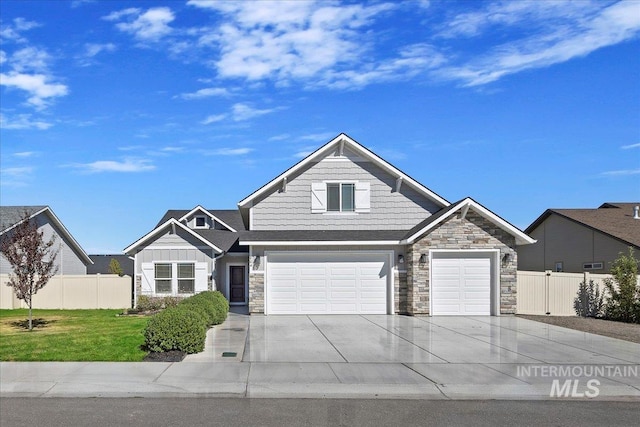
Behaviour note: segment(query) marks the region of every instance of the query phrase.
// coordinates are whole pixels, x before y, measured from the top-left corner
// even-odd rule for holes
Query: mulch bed
[[[150,352],[142,361],[155,362],[180,362],[186,357],[186,353],[182,351],[173,350],[166,352]]]
[[[636,324],[612,321],[601,319],[572,316],[553,316],[531,315],[518,315],[518,317],[567,328],[614,338],[632,342],[640,344],[640,324]]]

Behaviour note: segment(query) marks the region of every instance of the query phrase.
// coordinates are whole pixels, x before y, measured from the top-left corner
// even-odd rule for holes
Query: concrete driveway
[[[41,362],[0,362],[0,396],[79,397],[172,397],[187,396],[210,397],[230,396],[255,397],[407,398],[424,399],[527,399],[586,398],[640,400],[640,344],[580,332],[510,316],[496,317],[418,317],[374,315],[251,316],[232,313],[225,323],[208,330],[205,352],[187,356],[183,362],[169,363],[147,362]]]
[[[637,344],[553,326],[511,316],[497,317],[418,317],[374,315],[299,315],[295,316],[249,316],[249,331],[242,360],[250,362],[316,362],[339,363],[407,363],[418,364],[429,363],[535,364],[546,363],[601,364],[640,363],[640,346]]]

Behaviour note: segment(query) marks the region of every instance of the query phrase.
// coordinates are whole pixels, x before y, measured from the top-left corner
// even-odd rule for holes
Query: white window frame
[[[196,266],[194,262],[177,262],[176,265],[176,283],[177,285],[176,290],[178,295],[188,295],[195,294],[195,287],[196,277],[195,279],[196,274],[195,272]],[[180,265],[190,265],[192,268],[192,277],[180,277]],[[192,292],[180,292],[180,281],[185,281],[189,279],[192,283]]]
[[[159,295],[173,295],[173,263],[169,262],[158,262],[153,264],[154,280],[154,294]],[[157,272],[156,268],[161,265],[168,265],[170,268],[170,277],[166,278],[165,277],[161,278],[157,278]],[[158,292],[158,280],[164,281],[168,281],[170,285],[170,292]]]
[[[203,215],[199,215],[194,217],[194,228],[199,229],[204,229],[208,228],[207,219],[207,217]],[[204,225],[200,226],[198,226],[198,219],[203,219],[204,221]]]
[[[583,263],[583,270],[587,271],[596,270],[603,270],[604,268],[604,262],[590,262],[586,263]]]
[[[164,296],[189,296],[195,294],[196,286],[196,262],[192,261],[159,261],[153,263],[154,279],[154,286],[153,290],[155,295]],[[193,267],[193,278],[182,278],[178,277],[178,266],[182,264],[191,264]],[[162,278],[158,279],[156,276],[156,265],[171,265],[171,278]],[[193,280],[193,292],[185,293],[179,292],[179,280]],[[170,292],[157,292],[157,280],[168,280],[171,284],[171,288]]]
[[[356,214],[356,185],[357,181],[322,181],[325,185],[326,191],[326,214],[330,214],[351,215]],[[334,184],[339,185],[339,210],[329,210],[329,185]],[[344,211],[342,206],[343,194],[343,185],[352,185],[353,210]]]

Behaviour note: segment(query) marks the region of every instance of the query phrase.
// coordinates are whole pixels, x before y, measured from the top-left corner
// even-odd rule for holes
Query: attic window
[[[355,185],[352,183],[327,183],[327,211],[332,212],[353,212],[355,209],[355,205],[354,201],[355,197]]]
[[[583,269],[586,270],[602,270],[604,267],[604,263],[602,262],[592,262],[590,263],[584,263],[583,265]]]
[[[206,217],[204,216],[198,216],[196,217],[195,218],[195,228],[206,228],[207,226]]]

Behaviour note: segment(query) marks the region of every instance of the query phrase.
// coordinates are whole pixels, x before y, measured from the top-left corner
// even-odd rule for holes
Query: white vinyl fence
[[[517,314],[543,315],[548,314],[558,316],[576,316],[573,304],[581,282],[588,283],[591,279],[599,287],[600,291],[604,291],[603,279],[612,277],[608,274],[574,273],[565,273],[548,271],[544,272],[524,271],[517,271]]]
[[[33,297],[33,308],[46,309],[105,309],[109,308],[118,309],[131,307],[132,281],[130,276],[122,276],[107,274],[98,274],[94,275],[56,275]],[[0,275],[0,309],[28,308],[24,302],[16,298],[12,288],[7,285],[9,275]]]

